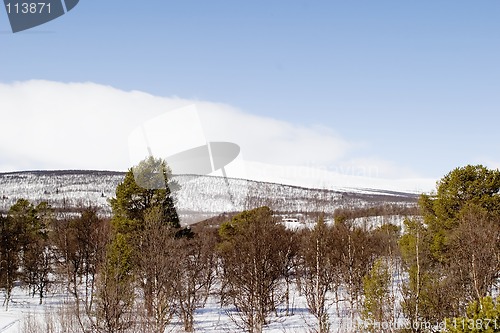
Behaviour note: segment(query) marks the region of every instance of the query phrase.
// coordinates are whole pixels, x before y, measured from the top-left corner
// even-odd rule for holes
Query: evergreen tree
[[[394,303],[391,299],[390,292],[390,285],[392,281],[388,263],[383,257],[377,259],[369,273],[363,278],[364,300],[364,308],[362,312],[362,318],[366,321],[369,332],[384,332],[385,330],[380,325],[384,323],[392,323],[393,318],[392,318],[391,314],[393,310]]]
[[[412,326],[424,321],[435,324],[439,322],[443,317],[444,313],[448,312],[452,302],[449,301],[443,304],[439,300],[442,296],[442,281],[438,278],[441,274],[440,268],[431,254],[430,247],[432,236],[422,221],[418,217],[413,219],[406,219],[404,223],[405,234],[401,237],[399,245],[400,245],[404,268],[408,274],[408,280],[403,283],[402,289],[403,293],[402,308],[404,313]]]
[[[491,297],[485,297],[477,301],[472,302],[468,307],[466,316],[449,319],[446,320],[446,333],[477,333],[479,332],[494,333],[500,332],[500,303]]]
[[[467,166],[455,169],[443,177],[437,184],[437,192],[435,196],[422,195],[419,202],[425,221],[433,235],[432,250],[435,257],[439,260],[443,259],[444,252],[446,252],[451,231],[457,227],[460,223],[460,218],[463,210],[472,205],[480,208],[484,210],[488,213],[489,217],[498,219],[500,216],[500,170],[491,170],[481,165],[467,165]]]
[[[447,317],[456,317],[464,314],[468,303],[474,300],[478,301],[490,292],[499,276],[500,268],[498,260],[500,253],[500,171],[488,169],[481,165],[467,166],[455,169],[443,177],[437,184],[437,192],[433,195],[422,195],[419,202],[423,217],[422,221],[407,221],[405,234],[400,243],[404,262],[410,278],[403,288],[404,294],[403,309],[410,320],[417,322],[422,320],[437,324]]]
[[[96,320],[94,326],[101,332],[115,333],[124,332],[133,325],[132,318],[133,316],[131,312],[134,301],[133,278],[133,265],[131,249],[125,236],[118,233],[115,237],[112,243],[107,246],[106,258],[98,278]]]
[[[180,228],[179,218],[174,206],[174,202],[173,191],[177,190],[179,186],[172,178],[171,170],[163,160],[150,157],[139,163],[136,167],[129,169],[125,176],[124,181],[117,186],[115,198],[110,199],[110,203],[113,211],[113,223],[117,231],[124,233],[136,231],[141,228],[144,220],[144,215],[147,210],[153,207],[161,207],[162,218],[165,223],[175,228]]]
[[[145,240],[145,217],[153,210],[158,211],[160,223],[170,228],[180,229],[180,221],[174,206],[174,198],[172,192],[178,189],[178,184],[172,180],[171,170],[162,159],[157,159],[151,156],[142,161],[136,166],[130,169],[125,176],[124,181],[117,186],[115,198],[109,199],[113,212],[112,224],[114,228],[113,233],[112,246],[127,247],[134,267],[141,267],[141,254]],[[153,285],[155,277],[145,272],[146,276],[142,276],[139,284],[143,289],[148,315],[153,316]],[[190,236],[185,230],[178,230],[178,232]],[[113,244],[119,240],[120,244]]]

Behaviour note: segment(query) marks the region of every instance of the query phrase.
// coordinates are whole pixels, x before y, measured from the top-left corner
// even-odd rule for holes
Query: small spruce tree
[[[392,320],[391,315],[392,310],[391,308],[394,304],[391,300],[390,289],[391,277],[389,267],[385,258],[381,258],[377,259],[369,273],[363,279],[364,296],[365,296],[363,306],[362,317],[369,332],[384,332],[380,325],[383,323],[388,323]]]

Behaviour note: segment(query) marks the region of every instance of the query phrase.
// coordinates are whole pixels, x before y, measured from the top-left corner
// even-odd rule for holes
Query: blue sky
[[[0,11],[0,82],[4,84],[35,79],[60,82],[91,82],[126,91],[137,90],[153,95],[228,104],[251,115],[268,117],[299,126],[323,126],[356,147],[347,153],[352,161],[366,159],[387,161],[412,175],[437,179],[455,167],[470,163],[482,163],[492,167],[500,166],[498,135],[500,91],[500,2],[496,1],[262,1],[94,1],[82,0],[75,9],[57,20],[25,32],[12,35],[5,11]]]

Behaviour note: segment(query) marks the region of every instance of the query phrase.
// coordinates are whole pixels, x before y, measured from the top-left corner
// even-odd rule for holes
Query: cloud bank
[[[137,91],[125,91],[93,83],[66,83],[35,80],[8,84],[0,84],[0,107],[3,125],[0,131],[0,171],[73,169],[127,170],[131,165],[128,138],[131,132],[141,124],[170,111],[195,104],[203,126],[205,138],[210,141],[229,141],[240,145],[244,161],[250,161],[249,177],[264,180],[274,177],[289,183],[304,178],[314,178],[321,183],[321,177],[328,188],[341,177],[349,177],[343,183],[349,184],[349,179],[378,179],[379,184],[383,179],[392,179],[392,183],[403,178],[418,178],[413,171],[398,167],[394,162],[368,156],[354,158],[353,153],[366,144],[347,140],[337,135],[333,129],[318,125],[299,125],[267,117],[253,115],[226,104],[190,100],[174,97],[160,97]],[[407,186],[427,190],[434,181],[419,179]],[[167,135],[172,139],[183,136],[180,132]],[[309,170],[322,170],[315,173]]]

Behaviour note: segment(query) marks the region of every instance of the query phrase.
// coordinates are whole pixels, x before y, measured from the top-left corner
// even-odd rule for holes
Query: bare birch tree
[[[237,313],[231,317],[240,327],[253,333],[260,333],[268,321],[268,317],[275,309],[279,299],[280,281],[282,274],[282,265],[277,254],[282,247],[275,236],[284,227],[278,224],[269,208],[262,207],[236,215],[231,221],[221,225],[220,233],[223,240],[219,248],[224,268],[224,278],[226,285],[226,293],[228,298],[237,309]]]

